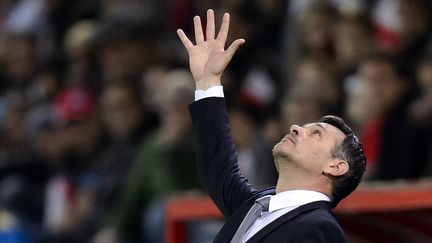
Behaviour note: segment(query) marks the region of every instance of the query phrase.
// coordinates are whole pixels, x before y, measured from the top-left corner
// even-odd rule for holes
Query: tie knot
[[[266,196],[261,198],[260,198],[256,200],[256,204],[257,204],[261,205],[262,209],[262,211],[266,212],[266,210],[267,212],[269,208],[269,204],[270,198],[272,196]]]

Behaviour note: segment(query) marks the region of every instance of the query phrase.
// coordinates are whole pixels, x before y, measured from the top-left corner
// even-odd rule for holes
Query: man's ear
[[[348,172],[349,168],[349,167],[348,163],[344,160],[340,159],[334,159],[330,161],[324,169],[323,173],[328,175],[336,177],[341,176]]]

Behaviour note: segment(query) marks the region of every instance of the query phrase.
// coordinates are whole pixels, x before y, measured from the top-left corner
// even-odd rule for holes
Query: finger
[[[230,17],[228,13],[225,13],[223,16],[223,17],[220,30],[218,34],[217,39],[225,43],[227,38],[229,27]]]
[[[210,40],[214,39],[215,35],[215,26],[214,13],[212,9],[209,9],[207,12],[207,18],[206,35],[206,40]]]
[[[226,51],[226,53],[228,60],[231,60],[236,51],[238,50],[239,46],[245,43],[245,40],[243,39],[238,39],[234,41],[229,47]]]
[[[177,32],[178,35],[183,44],[187,51],[188,50],[189,52],[189,49],[193,47],[193,44],[188,38],[183,31],[184,30],[178,29]]]
[[[202,29],[201,21],[199,16],[195,16],[194,19],[194,25],[195,35],[196,43],[199,43],[204,42],[203,30]]]

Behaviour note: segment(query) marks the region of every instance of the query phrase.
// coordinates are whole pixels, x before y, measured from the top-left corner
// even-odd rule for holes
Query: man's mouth
[[[288,140],[295,144],[296,144],[296,140],[295,139],[292,135],[288,134],[282,139],[283,142]]]

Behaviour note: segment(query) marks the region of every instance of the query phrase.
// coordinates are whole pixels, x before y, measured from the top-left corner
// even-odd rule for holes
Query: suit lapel
[[[224,225],[216,237],[214,242],[230,242],[241,223],[252,206],[255,202],[255,200],[264,196],[269,195],[275,195],[275,190],[273,186],[272,188],[264,190],[258,193],[245,202],[245,203],[236,210],[235,210],[234,214],[229,217],[226,221]]]
[[[257,242],[263,238],[265,236],[283,224],[291,220],[301,214],[315,209],[322,208],[329,210],[330,210],[330,203],[326,201],[318,201],[310,203],[301,206],[283,215],[264,227],[246,242],[249,243],[253,243]]]

